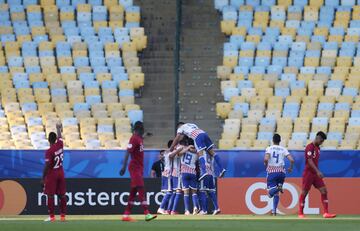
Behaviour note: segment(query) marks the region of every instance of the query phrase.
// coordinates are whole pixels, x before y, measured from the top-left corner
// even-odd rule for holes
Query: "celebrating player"
[[[290,167],[288,168],[288,172],[291,173],[293,168],[294,163],[294,159],[290,154],[287,149],[279,145],[281,141],[281,136],[278,134],[274,134],[273,139],[273,145],[269,146],[266,150],[264,161],[266,167],[267,175],[267,186],[269,197],[273,199],[273,203],[272,216],[276,216],[277,212],[277,208],[279,201],[279,192],[282,192],[282,188],[285,178],[285,161],[284,163],[285,156],[290,162]]]
[[[221,211],[218,205],[218,202],[216,192],[215,176],[214,161],[214,157],[206,153],[204,156],[205,156],[206,164],[206,174],[204,178],[200,181],[200,200],[201,210],[198,215],[204,215],[208,214],[207,197],[208,196],[209,196],[213,204],[214,208],[213,215],[221,214],[220,213]]]
[[[57,134],[51,132],[49,133],[48,140],[50,144],[50,148],[46,151],[45,158],[45,165],[42,178],[41,183],[44,187],[44,192],[47,196],[47,200],[49,216],[45,221],[55,222],[55,216],[54,211],[55,207],[54,196],[58,195],[60,202],[60,215],[61,221],[65,221],[66,207],[66,188],[64,175],[63,164],[63,158],[64,160],[63,151],[63,143],[61,133],[62,127],[61,123],[56,123]]]
[[[305,217],[303,212],[305,203],[305,199],[312,185],[313,185],[320,191],[321,195],[321,199],[323,206],[324,210],[323,217],[326,218],[332,218],[336,217],[336,214],[330,214],[328,210],[328,204],[327,189],[323,180],[324,176],[322,172],[319,170],[318,166],[320,155],[320,146],[324,141],[327,137],[325,133],[320,130],[316,135],[316,137],[314,141],[306,146],[305,151],[305,168],[303,173],[302,184],[302,192],[300,196],[299,203],[299,218],[303,218]]]
[[[136,221],[130,217],[131,210],[134,203],[136,194],[138,193],[138,197],[143,208],[145,216],[145,221],[150,221],[156,218],[158,216],[150,214],[145,196],[144,182],[143,177],[143,168],[144,152],[143,141],[144,127],[142,122],[139,121],[134,124],[134,129],[133,135],[130,139],[124,161],[123,160],[123,165],[120,171],[120,174],[122,177],[125,173],[129,156],[130,154],[131,158],[128,170],[130,174],[131,180],[131,188],[127,206],[124,213],[122,220],[131,222]]]
[[[184,136],[188,136],[189,138],[193,139],[197,153],[199,157],[199,163],[201,172],[199,180],[201,180],[208,174],[206,170],[206,162],[205,158],[204,151],[213,157],[216,163],[221,171],[218,177],[223,177],[226,171],[222,166],[219,156],[215,152],[213,148],[214,145],[207,133],[200,129],[195,124],[179,122],[177,128],[177,134],[170,148],[171,152],[175,147],[184,137]]]
[[[181,171],[182,185],[182,189],[184,193],[184,197],[185,215],[190,215],[190,190],[191,190],[193,205],[193,215],[196,215],[199,211],[199,202],[197,192],[197,185],[198,183],[196,173],[196,163],[198,159],[194,146],[190,145],[187,148],[188,151],[184,152],[180,152],[179,155],[181,159]],[[187,141],[188,139],[188,145],[190,140],[190,139],[186,137]]]

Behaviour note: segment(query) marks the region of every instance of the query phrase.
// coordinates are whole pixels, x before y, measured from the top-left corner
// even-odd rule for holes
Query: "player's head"
[[[164,159],[165,150],[161,150],[159,154],[159,159],[162,160]]]
[[[318,146],[322,145],[322,144],[327,138],[326,134],[324,132],[320,131],[316,134],[316,136],[314,142],[315,145]]]
[[[141,136],[144,134],[144,126],[142,122],[141,121],[137,121],[134,125],[133,129],[135,133]]]
[[[184,122],[178,122],[177,124],[177,128],[178,128],[185,124]]]
[[[188,138],[189,137],[185,136],[184,137],[179,143],[179,144],[184,146],[188,146]]]
[[[273,137],[273,144],[278,145],[280,144],[281,140],[281,136],[278,134],[274,134]]]
[[[57,138],[57,136],[55,132],[50,132],[48,136],[48,140],[50,144],[51,145],[55,143]]]
[[[167,147],[170,148],[173,142],[173,140],[169,140],[167,144]]]

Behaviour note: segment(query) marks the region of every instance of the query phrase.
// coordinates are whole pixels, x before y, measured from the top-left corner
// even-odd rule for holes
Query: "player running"
[[[66,187],[63,166],[63,158],[64,160],[63,151],[63,144],[61,132],[62,128],[62,124],[57,122],[56,126],[57,134],[53,132],[49,132],[48,140],[50,144],[50,148],[46,151],[45,158],[45,165],[42,178],[41,183],[44,189],[44,193],[47,195],[47,200],[49,216],[45,221],[55,222],[55,216],[54,211],[55,207],[54,196],[58,195],[60,202],[60,220],[65,222],[66,208]]]
[[[226,171],[222,166],[219,156],[215,153],[214,149],[214,145],[207,133],[202,130],[195,124],[179,122],[177,126],[177,134],[170,148],[171,152],[179,142],[186,136],[187,136],[193,140],[195,145],[196,150],[199,157],[200,173],[199,181],[201,180],[208,174],[206,170],[206,162],[205,158],[204,153],[207,153],[214,158],[215,161],[221,171],[220,172],[219,177],[223,177]]]
[[[190,215],[190,191],[191,191],[193,206],[193,215],[199,214],[199,202],[197,192],[197,184],[198,184],[196,172],[196,163],[198,159],[198,156],[195,149],[193,145],[191,145],[189,141],[193,141],[186,137],[189,146],[187,148],[188,151],[184,152],[180,152],[179,155],[181,159],[181,171],[182,185],[182,189],[184,193],[184,197],[185,215]]]
[[[274,134],[273,139],[273,145],[269,146],[266,150],[264,161],[266,167],[267,175],[267,184],[268,194],[270,198],[273,198],[273,204],[272,215],[275,216],[277,215],[277,208],[279,201],[279,192],[283,192],[282,189],[285,178],[285,172],[286,174],[285,165],[285,160],[284,162],[285,156],[290,162],[290,166],[287,171],[291,173],[293,169],[294,161],[293,157],[290,154],[287,149],[279,145],[281,141],[281,136],[278,134]]]
[[[130,139],[127,150],[120,173],[121,177],[125,174],[129,155],[131,156],[131,160],[128,169],[130,174],[131,180],[131,188],[127,206],[124,213],[122,220],[125,221],[132,222],[136,220],[130,217],[131,210],[134,204],[136,195],[138,192],[138,197],[141,203],[145,216],[145,221],[150,221],[156,218],[158,216],[150,214],[145,196],[144,182],[143,177],[143,170],[144,152],[143,141],[144,127],[142,122],[139,121],[134,124],[134,129],[133,135]]]
[[[213,204],[214,208],[213,215],[216,215],[221,213],[221,211],[218,205],[217,194],[216,196],[215,172],[215,168],[214,157],[206,153],[205,155],[206,161],[206,174],[204,178],[200,181],[200,198],[201,210],[198,215],[204,215],[208,214],[207,197],[208,196],[209,196]]]
[[[328,208],[328,204],[327,189],[323,180],[324,176],[322,172],[319,170],[318,166],[320,155],[320,146],[324,141],[327,137],[325,133],[320,130],[316,135],[316,137],[314,141],[306,146],[305,151],[305,168],[303,173],[302,184],[302,192],[300,196],[299,203],[299,218],[305,218],[303,211],[305,203],[305,199],[313,184],[321,193],[321,199],[323,206],[324,210],[323,217],[326,218],[335,218],[336,214],[329,213]]]

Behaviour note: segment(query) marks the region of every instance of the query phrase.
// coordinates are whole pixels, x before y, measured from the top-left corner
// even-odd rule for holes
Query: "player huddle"
[[[213,215],[219,214],[220,211],[217,200],[215,182],[216,177],[223,177],[226,171],[222,166],[220,158],[214,151],[214,145],[206,132],[194,124],[180,122],[177,127],[177,134],[173,141],[168,142],[168,149],[165,154],[165,166],[162,175],[162,190],[165,194],[157,213],[164,214],[178,214],[177,207],[182,195],[184,199],[185,215],[191,215],[190,194],[192,199],[192,214],[198,214],[203,215],[208,214],[208,196],[214,205]],[[47,194],[49,217],[46,221],[55,221],[54,208],[54,196],[58,194],[60,201],[60,207],[61,221],[65,221],[66,208],[65,183],[63,165],[63,142],[61,138],[62,125],[57,123],[57,133],[51,132],[48,138],[51,147],[46,151],[44,172],[41,182],[44,188],[44,193]],[[151,221],[158,216],[150,214],[145,196],[145,192],[143,175],[144,149],[143,143],[144,127],[142,122],[135,122],[133,129],[133,135],[130,139],[120,173],[121,176],[125,174],[130,155],[131,159],[128,168],[131,180],[128,202],[122,221],[136,221],[129,216],[137,195],[144,212],[146,221]],[[323,132],[318,132],[314,141],[306,146],[305,153],[305,168],[303,174],[302,192],[299,201],[299,217],[304,218],[305,199],[313,184],[321,193],[321,199],[324,209],[323,218],[332,218],[337,215],[328,213],[328,205],[327,190],[323,180],[324,176],[319,169],[320,146],[327,137]],[[281,136],[276,133],[273,137],[273,145],[266,149],[264,161],[267,173],[267,186],[269,198],[273,198],[273,205],[272,214],[276,216],[277,208],[285,179],[285,157],[291,162],[288,172],[292,171],[294,160],[286,148],[280,146]],[[219,170],[219,174],[215,175],[215,169]]]

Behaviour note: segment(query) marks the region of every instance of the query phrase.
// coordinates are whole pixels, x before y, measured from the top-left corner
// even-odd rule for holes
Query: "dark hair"
[[[183,136],[185,137],[178,143],[181,145],[187,146],[188,144],[188,140],[187,136]]]
[[[57,137],[56,133],[52,132],[50,132],[48,136],[48,140],[50,144],[54,144],[56,141]]]
[[[160,150],[160,154],[166,151],[164,150]]]
[[[328,139],[327,138],[326,134],[324,132],[320,131],[318,132],[317,132],[316,136],[319,136],[324,140]]]
[[[135,123],[133,129],[134,131],[139,132],[144,130],[144,127],[143,122],[139,121],[138,121],[136,122]]]
[[[194,140],[190,138],[188,138],[188,144],[190,145],[194,145]]]
[[[178,122],[176,127],[178,128],[180,126],[186,124],[183,122]]]
[[[273,143],[278,144],[281,142],[281,136],[280,135],[276,133],[276,134],[273,135]]]
[[[167,144],[167,147],[170,148],[173,142],[173,140],[169,140]]]

